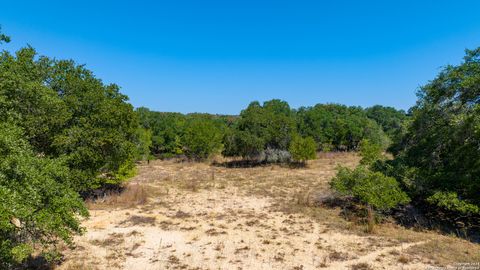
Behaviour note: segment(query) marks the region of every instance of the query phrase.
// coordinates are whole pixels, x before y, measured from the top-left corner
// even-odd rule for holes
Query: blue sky
[[[236,114],[251,101],[278,98],[288,101],[292,107],[330,102],[364,106],[380,104],[406,109],[415,104],[417,88],[435,76],[443,65],[460,63],[466,48],[480,47],[480,1],[352,1],[249,1],[178,1],[33,1],[6,1],[1,4],[0,23],[4,32],[12,37],[12,43],[2,47],[11,51],[30,43],[40,54],[60,58],[70,58],[85,65],[106,82],[119,84],[134,106],[145,106],[158,111],[202,112]]]

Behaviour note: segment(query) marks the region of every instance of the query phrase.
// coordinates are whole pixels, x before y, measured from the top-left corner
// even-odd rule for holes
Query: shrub
[[[311,160],[316,158],[316,144],[313,138],[309,137],[303,138],[299,136],[294,136],[290,144],[289,151],[291,154],[294,161],[300,162],[304,164],[307,160]]]
[[[258,161],[268,163],[287,163],[291,161],[291,155],[288,151],[279,149],[275,149],[267,148],[267,149],[261,152],[258,158]]]
[[[468,214],[471,213],[476,214],[480,213],[480,207],[476,205],[460,199],[458,195],[454,192],[436,192],[431,196],[427,198],[427,202],[438,206],[447,210],[454,211],[464,214]]]
[[[342,195],[355,197],[362,203],[375,209],[380,210],[388,210],[400,204],[408,203],[409,199],[406,193],[402,191],[398,183],[395,178],[385,176],[385,175],[379,172],[372,172],[366,167],[361,165],[353,170],[344,167],[340,167],[336,176],[331,182],[331,187]]]
[[[382,159],[383,158],[382,153],[383,150],[381,145],[376,144],[372,143],[368,139],[364,139],[360,142],[359,146],[360,150],[360,154],[362,158],[360,162],[360,164],[369,166],[376,162],[377,161]]]

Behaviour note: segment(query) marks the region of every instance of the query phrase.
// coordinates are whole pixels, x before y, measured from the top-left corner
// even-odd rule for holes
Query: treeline
[[[69,60],[58,60],[38,55],[31,46],[18,50],[14,55],[4,50],[0,54],[0,257],[0,269],[11,269],[16,264],[23,262],[33,253],[52,259],[56,257],[55,246],[58,241],[71,242],[73,234],[82,233],[79,218],[88,215],[80,194],[107,184],[118,184],[135,173],[135,162],[144,146],[145,138],[141,136],[138,118],[131,105],[127,103],[127,97],[119,92],[119,86],[112,84],[105,84],[82,65],[78,65]],[[6,35],[0,35],[0,43],[10,41]]]
[[[141,124],[146,131],[151,132],[151,155],[158,157],[169,157],[182,155],[194,159],[205,159],[216,154],[240,157],[245,159],[269,162],[283,162],[292,159],[298,161],[305,161],[312,151],[352,151],[357,150],[361,140],[368,140],[383,147],[387,147],[391,141],[400,134],[405,122],[408,118],[405,112],[388,107],[376,106],[365,109],[358,107],[349,107],[337,104],[319,104],[312,107],[302,107],[297,110],[291,108],[287,102],[274,99],[263,103],[253,102],[237,116],[198,114],[188,114],[157,112],[144,108],[137,109]]]

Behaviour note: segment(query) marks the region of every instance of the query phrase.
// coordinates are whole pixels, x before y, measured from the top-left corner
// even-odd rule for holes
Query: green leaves
[[[464,200],[461,200],[458,195],[454,192],[436,192],[431,196],[426,199],[430,203],[451,211],[455,211],[459,212],[463,214],[476,214],[480,213],[480,207],[474,204],[469,203]]]
[[[38,56],[33,48],[27,47],[17,51],[14,56],[5,51],[0,53],[0,151],[0,268],[11,268],[13,263],[22,261],[29,256],[35,246],[35,252],[53,254],[52,250],[58,241],[71,243],[73,234],[82,233],[79,218],[88,214],[78,193],[109,183],[117,184],[134,174],[134,163],[139,147],[136,140],[141,137],[136,133],[139,123],[131,105],[126,103],[127,97],[121,94],[117,85],[105,85],[83,66],[77,65],[72,61],[60,61]],[[7,41],[5,35],[0,35],[0,42]]]
[[[145,128],[140,127],[137,129],[136,136],[136,140],[137,156],[138,154],[137,159],[145,161],[150,159],[150,149],[152,145],[152,133],[149,129],[145,129]]]
[[[298,136],[294,136],[290,144],[289,151],[291,153],[292,157],[295,161],[298,161],[304,163],[308,160],[311,160],[316,158],[316,144],[313,138],[309,137],[303,138],[297,135]]]
[[[406,114],[403,110],[397,110],[392,107],[385,107],[380,105],[376,105],[365,109],[366,115],[367,113],[368,118],[375,120],[382,128],[387,135],[392,139],[395,139],[399,132],[404,128],[404,124],[408,118]]]
[[[10,41],[10,37],[6,35],[1,32],[1,25],[0,27],[0,44],[4,42],[7,43],[11,42]]]
[[[134,143],[138,121],[131,105],[126,102],[127,98],[119,92],[118,85],[105,85],[83,66],[76,65],[73,61],[64,61],[52,60],[46,57],[37,57],[35,50],[30,47],[19,49],[15,56],[3,51],[0,58],[0,118],[7,119],[23,129],[26,138],[36,152],[54,158],[62,157],[74,176],[71,184],[78,192],[97,187],[106,181],[119,183],[122,179],[116,178],[121,168],[132,166],[136,151]],[[107,177],[99,178],[100,174]]]
[[[382,147],[380,145],[372,143],[367,139],[363,139],[360,143],[359,146],[360,150],[360,154],[362,158],[360,162],[360,164],[369,166],[373,165],[376,161],[383,159],[382,153],[383,151]]]
[[[270,149],[287,150],[291,140],[296,131],[295,119],[293,113],[288,104],[284,101],[274,99],[263,103],[263,107],[259,102],[252,102],[246,109],[242,111],[239,118],[233,127],[232,133],[226,135],[226,148],[223,154],[234,156],[239,156],[252,158],[258,155],[264,150],[268,148]]]
[[[14,262],[21,262],[33,252],[32,245],[37,244],[41,249],[35,251],[43,251],[47,252],[51,245],[61,240],[70,243],[72,238],[72,233],[82,233],[78,217],[89,215],[81,199],[77,193],[70,188],[68,167],[60,160],[55,160],[39,156],[34,153],[26,140],[22,138],[23,134],[20,128],[10,123],[0,123],[0,130],[0,262],[0,266],[6,267]]]
[[[435,79],[421,88],[418,94],[419,98],[416,106],[412,108],[413,118],[404,136],[395,147],[398,151],[395,164],[405,167],[415,168],[415,175],[411,176],[410,192],[420,199],[438,207],[464,214],[468,212],[475,214],[480,206],[480,162],[480,116],[480,48],[466,52],[465,61],[459,65],[445,67]]]
[[[409,199],[406,193],[402,191],[398,183],[395,178],[386,176],[379,172],[373,172],[364,166],[359,166],[353,170],[344,167],[340,167],[336,176],[331,182],[331,187],[342,195],[353,196],[363,203],[372,206],[378,210],[388,210],[400,204],[404,204],[409,202]]]
[[[388,138],[381,129],[381,127],[373,120],[369,119],[363,109],[358,107],[348,107],[343,105],[333,104],[318,104],[312,107],[301,107],[296,114],[298,130],[302,136],[312,136],[321,150],[356,150],[359,144],[362,139],[368,139],[374,143],[385,147],[389,143]]]
[[[202,118],[192,118],[187,121],[184,134],[182,138],[185,153],[188,157],[201,160],[207,158],[216,153],[220,153],[223,147],[222,141],[223,137],[222,131],[215,123],[210,120]]]

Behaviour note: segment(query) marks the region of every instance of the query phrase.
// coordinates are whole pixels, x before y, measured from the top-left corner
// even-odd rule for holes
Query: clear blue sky
[[[1,4],[0,21],[4,32],[12,37],[12,43],[4,47],[11,51],[29,43],[42,54],[59,58],[71,58],[93,70],[100,79],[119,84],[134,106],[145,106],[159,111],[203,112],[236,114],[251,101],[278,98],[288,101],[292,107],[330,102],[364,106],[380,104],[406,109],[415,104],[417,88],[434,77],[443,65],[460,63],[465,48],[480,47],[480,1],[367,1],[259,1],[246,0],[240,1],[96,1],[5,1]]]

